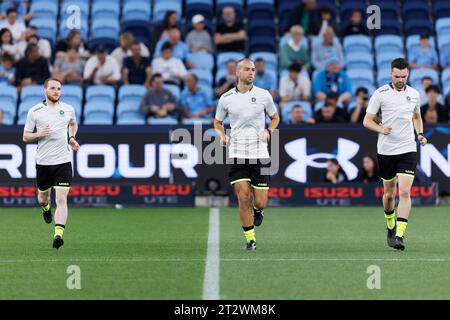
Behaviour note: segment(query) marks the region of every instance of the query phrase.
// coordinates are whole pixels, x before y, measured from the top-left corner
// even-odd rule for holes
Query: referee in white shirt
[[[267,162],[260,160],[270,158],[267,144],[273,131],[278,125],[280,120],[271,95],[268,91],[257,87],[253,85],[255,66],[251,59],[244,59],[238,62],[236,74],[238,81],[237,86],[222,95],[218,103],[214,124],[215,130],[219,134],[222,146],[229,142],[229,158],[234,162],[230,165],[229,178],[238,198],[240,218],[247,242],[245,248],[247,250],[256,250],[256,242],[254,226],[260,226],[264,216],[263,209],[267,204],[269,176],[261,170],[267,169]],[[228,116],[230,120],[231,131],[229,139],[224,131],[223,120]],[[266,114],[271,120],[266,130],[265,126]],[[252,216],[251,201],[252,192],[254,200]]]
[[[71,150],[77,151],[80,147],[75,138],[78,127],[74,108],[70,105],[60,102],[61,88],[61,81],[51,78],[44,81],[44,88],[45,100],[31,108],[28,113],[23,134],[23,141],[27,143],[34,142],[38,143],[36,154],[36,173],[38,192],[38,201],[43,210],[43,216],[46,223],[52,223],[50,199],[51,188],[55,189],[56,210],[55,215],[55,231],[53,241],[53,247],[58,249],[65,243],[62,239],[68,215],[67,198],[72,181]]]
[[[377,89],[372,96],[369,102],[363,123],[366,128],[379,133],[377,147],[379,167],[384,187],[383,203],[387,225],[387,242],[389,246],[399,250],[404,250],[405,246],[403,238],[407,225],[411,207],[410,190],[414,180],[415,169],[417,164],[417,149],[414,130],[421,145],[425,145],[427,141],[423,134],[423,124],[420,111],[420,96],[418,91],[406,84],[409,75],[408,62],[402,58],[398,58],[392,61],[391,68],[392,82]],[[395,213],[395,199],[397,184],[399,191],[399,201],[397,211]]]

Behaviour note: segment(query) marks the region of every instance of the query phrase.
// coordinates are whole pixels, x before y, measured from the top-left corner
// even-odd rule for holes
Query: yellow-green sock
[[[254,227],[253,225],[249,227],[243,227],[245,237],[246,237],[247,242],[251,241],[252,240],[256,242],[256,240]]]
[[[62,238],[65,228],[65,225],[57,224],[55,226],[55,232],[54,236],[58,236],[57,235],[61,237]]]
[[[389,212],[385,210],[385,214],[384,215],[386,220],[387,226],[391,231],[395,226],[395,217],[396,219],[395,209]]]
[[[403,237],[405,233],[408,222],[408,219],[402,218],[397,218],[397,227],[396,236],[399,237]]]
[[[50,203],[49,201],[46,205],[42,205],[41,207],[44,211],[48,211],[50,208]]]

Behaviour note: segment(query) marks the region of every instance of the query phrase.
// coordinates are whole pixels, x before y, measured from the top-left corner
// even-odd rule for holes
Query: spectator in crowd
[[[150,59],[147,57],[143,57],[141,53],[141,45],[139,41],[135,40],[130,48],[131,52],[131,56],[124,58],[122,73],[122,77],[124,85],[133,84],[144,84],[149,89],[151,85],[151,79],[152,71],[150,63]]]
[[[302,68],[301,64],[295,63],[290,66],[288,70],[288,74],[280,80],[279,94],[280,96],[280,105],[282,105],[288,101],[297,100],[308,101],[310,97],[311,93],[311,81],[306,77],[300,73]]]
[[[412,69],[423,68],[429,68],[438,69],[438,57],[436,52],[434,48],[430,46],[429,39],[429,34],[420,34],[420,47],[411,50],[410,55],[410,64]]]
[[[368,31],[367,27],[365,23],[362,19],[362,12],[359,10],[353,10],[351,14],[350,22],[348,24],[345,29],[343,33],[343,36],[356,35],[368,35]]]
[[[128,57],[126,56],[131,56],[131,48],[132,44],[136,41],[132,33],[128,32],[123,32],[120,36],[120,46],[116,48],[112,51],[111,56],[115,58],[118,64],[120,69],[121,69],[123,64],[124,58]],[[150,54],[148,48],[143,44],[139,42],[138,43],[140,47],[140,51],[142,56],[148,58],[150,57]]]
[[[119,81],[121,77],[120,70],[116,60],[112,56],[108,55],[108,51],[106,47],[100,44],[96,49],[96,54],[90,58],[86,63],[84,70],[83,76],[86,83],[93,84],[116,85]]]
[[[140,110],[143,115],[147,117],[157,117],[157,118],[170,116],[176,118],[178,117],[177,103],[175,98],[171,92],[163,87],[164,83],[164,80],[161,74],[157,73],[153,73],[151,80],[151,87],[141,101]]]
[[[426,93],[428,97],[428,102],[421,107],[421,115],[424,123],[430,124],[431,123],[448,123],[450,114],[449,113],[449,107],[439,103],[438,98],[440,94],[440,88],[436,85],[429,85],[427,89],[426,88]]]
[[[356,91],[356,106],[353,110],[351,114],[351,122],[354,123],[362,123],[365,115],[368,104],[369,96],[368,90],[364,87],[358,87]]]
[[[2,125],[4,121],[4,112],[0,107],[0,125]]]
[[[174,27],[177,27],[177,19],[178,21],[177,13],[176,11],[168,10],[170,11],[166,11],[162,24],[156,26],[154,34],[152,38],[154,43],[152,46],[152,49],[156,43],[161,40],[165,40],[168,41],[169,39],[169,30]]]
[[[29,0],[4,0],[2,4],[7,8],[14,8],[17,10],[17,14],[23,14],[20,18],[25,22],[30,20],[34,15],[34,13],[30,11],[28,13],[28,9],[30,6],[31,1]],[[0,19],[5,19],[6,17],[6,13],[1,11],[0,15]]]
[[[341,167],[337,159],[336,158],[332,158],[332,159],[327,160],[327,167],[326,171],[324,175],[324,182],[326,182],[334,184],[346,182],[348,181],[347,175],[346,174]]]
[[[37,28],[33,26],[28,26],[25,31],[25,35],[24,36],[25,40],[18,42],[17,46],[22,58],[24,56],[26,47],[30,43],[34,43],[38,45],[40,55],[50,61],[52,54],[52,48],[50,42],[46,39],[39,37],[37,33]]]
[[[421,87],[416,89],[419,91],[420,97],[420,102],[422,106],[428,102],[428,96],[426,92],[426,90],[429,86],[433,84],[433,80],[432,78],[428,76],[424,76],[421,80]],[[444,99],[442,95],[440,93],[437,98],[439,103],[444,104]]]
[[[320,70],[324,69],[326,61],[331,57],[335,57],[338,61],[339,64],[342,68],[344,65],[344,57],[342,47],[339,41],[334,41],[335,33],[331,27],[327,27],[323,35],[323,41],[316,44],[312,49],[312,56],[311,58],[313,67]]]
[[[274,76],[266,71],[265,63],[264,59],[258,57],[255,61],[255,68],[256,70],[253,83],[258,87],[268,90],[271,94],[273,99],[275,99],[277,93],[276,88],[276,80]]]
[[[198,87],[198,77],[194,74],[188,74],[185,78],[185,87],[181,95],[181,104],[183,111],[183,118],[211,118],[214,107],[210,96],[202,89]]]
[[[444,70],[450,69],[450,41],[449,44],[444,47],[441,54],[442,55],[441,66]]]
[[[187,34],[186,39],[186,44],[189,50],[189,52],[194,53],[204,51],[212,53],[214,49],[213,50],[212,38],[210,34],[205,30],[205,20],[202,14],[197,14],[192,17],[192,23],[193,29]]]
[[[16,85],[20,88],[24,86],[32,85],[43,84],[46,79],[50,77],[49,66],[47,60],[39,55],[38,46],[35,44],[29,44],[26,50],[25,57],[20,60],[16,66]]]
[[[356,181],[364,183],[373,183],[380,182],[381,178],[379,172],[377,160],[373,155],[365,155],[362,160],[362,164],[357,177]]]
[[[215,35],[214,36],[214,40],[218,52],[234,51],[245,52],[245,42],[247,35],[243,23],[236,21],[236,16],[235,9],[231,6],[225,6],[222,10],[222,15],[223,21],[217,26]]]
[[[312,34],[316,36],[320,35],[320,36],[324,34],[327,28],[330,27],[332,28],[335,34],[339,34],[339,27],[335,20],[333,19],[332,12],[330,8],[326,6],[322,6],[319,11],[319,13],[320,19],[314,21],[313,24]]]
[[[237,82],[236,72],[237,62],[233,60],[229,60],[226,65],[227,71],[227,72],[225,76],[219,79],[218,83],[216,85],[215,92],[217,97],[219,97],[226,92],[236,86]]]
[[[23,40],[24,34],[26,28],[24,22],[19,20],[17,20],[17,10],[14,8],[9,8],[6,13],[6,20],[4,23],[0,24],[0,29],[6,28],[10,30],[13,38],[13,43],[17,43],[21,40]]]
[[[164,43],[168,41],[172,46],[172,56],[180,60],[184,63],[189,67],[196,67],[188,61],[189,50],[187,46],[181,39],[181,31],[176,27],[174,27],[169,30],[169,40],[161,40],[157,43],[154,54],[154,57],[159,57],[161,54],[161,49]]]
[[[161,50],[162,52],[161,56],[153,59],[152,64],[152,71],[155,73],[160,73],[166,83],[171,83],[176,84],[180,86],[183,78],[188,73],[182,61],[179,59],[172,56],[172,44],[169,42],[165,42],[163,45]]]
[[[294,105],[292,108],[291,113],[291,117],[289,120],[289,124],[293,125],[297,125],[309,123],[311,124],[315,122],[313,118],[306,118],[305,116],[305,112],[302,106],[300,105]]]
[[[82,84],[83,82],[83,78],[84,62],[79,57],[78,53],[77,48],[73,47],[69,47],[64,57],[58,58],[56,59],[52,73],[53,77],[61,81],[61,83]]]
[[[310,61],[307,48],[302,45],[302,40],[304,36],[304,32],[302,26],[295,25],[290,28],[291,39],[285,44],[280,48],[280,69],[284,70],[294,63],[298,63],[302,65],[306,69],[310,69]]]
[[[351,93],[352,89],[351,81],[347,74],[342,70],[336,57],[331,57],[326,63],[326,69],[319,72],[316,76],[314,80],[313,87],[314,94],[316,99],[320,101],[324,100],[329,92],[334,92],[338,94],[338,103],[343,104],[349,103],[352,97]]]
[[[316,123],[347,123],[347,116],[345,110],[337,106],[338,101],[338,97],[336,93],[330,92],[327,96],[322,107],[315,112],[314,118]]]
[[[303,29],[306,35],[313,35],[313,25],[314,21],[321,20],[316,9],[316,0],[303,0],[291,13],[289,17],[289,24],[287,30],[282,30],[283,33],[288,32],[289,28],[295,25],[300,25]]]
[[[90,58],[91,54],[87,45],[82,39],[80,32],[75,30],[71,30],[68,35],[67,38],[57,43],[56,48],[56,58],[64,57],[69,47],[73,47],[77,48],[80,59],[85,60]]]
[[[2,55],[6,53],[13,57],[15,61],[19,60],[21,57],[20,51],[18,47],[18,45],[14,44],[13,41],[12,35],[10,30],[6,28],[4,28],[0,30],[0,54]]]
[[[14,58],[10,55],[8,53],[4,53],[1,57],[0,74],[0,83],[3,83],[11,85],[15,85],[15,76],[16,70],[14,66]]]

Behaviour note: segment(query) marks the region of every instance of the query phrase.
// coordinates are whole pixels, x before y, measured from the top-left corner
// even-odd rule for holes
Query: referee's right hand
[[[45,137],[49,135],[50,133],[50,128],[48,124],[46,124],[42,129],[38,131],[39,135],[39,137]]]
[[[382,134],[385,135],[389,135],[391,133],[392,129],[391,127],[382,127]]]
[[[220,139],[220,143],[222,146],[226,146],[228,144],[229,138],[227,135],[223,135],[225,136],[221,136]]]

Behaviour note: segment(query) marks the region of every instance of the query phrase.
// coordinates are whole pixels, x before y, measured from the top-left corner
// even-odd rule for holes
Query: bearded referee
[[[266,90],[257,87],[253,85],[255,66],[251,59],[243,59],[238,62],[236,74],[238,81],[236,87],[223,94],[219,99],[214,122],[214,128],[219,135],[221,145],[229,145],[228,155],[231,161],[229,176],[230,182],[234,189],[238,199],[240,219],[246,240],[245,250],[256,250],[256,240],[254,226],[261,225],[264,215],[263,210],[267,204],[269,184],[269,177],[263,169],[268,169],[268,163],[270,158],[268,150],[268,142],[272,133],[277,127],[279,123],[279,116],[276,110],[271,94]],[[228,115],[231,129],[230,138],[226,134],[224,128],[223,121]],[[271,120],[266,130],[265,126],[266,114]],[[251,198],[253,194],[253,209],[251,205]]]
[[[418,140],[422,146],[428,142],[423,133],[423,124],[420,111],[420,97],[418,91],[406,84],[409,73],[409,64],[404,58],[397,58],[391,62],[391,83],[378,88],[372,96],[369,102],[363,124],[367,128],[378,133],[377,149],[379,166],[384,188],[383,203],[384,211],[387,224],[387,242],[389,246],[398,250],[405,250],[404,236],[408,222],[411,208],[410,190],[412,186],[417,162],[417,149],[414,130],[416,131]],[[395,198],[398,183],[399,201],[397,209],[395,211]]]
[[[37,142],[36,161],[36,170],[38,193],[38,201],[42,208],[44,221],[50,225],[52,219],[50,197],[52,188],[55,189],[56,208],[55,215],[55,224],[53,244],[53,248],[59,249],[64,244],[63,237],[68,214],[67,199],[72,180],[71,149],[77,151],[80,147],[75,138],[78,127],[75,112],[73,107],[60,101],[61,91],[61,81],[51,78],[44,81],[44,90],[45,100],[31,108],[28,113],[24,129],[23,138],[24,143]]]

